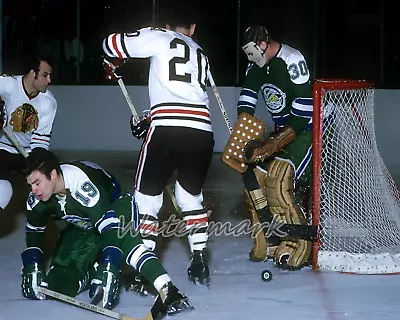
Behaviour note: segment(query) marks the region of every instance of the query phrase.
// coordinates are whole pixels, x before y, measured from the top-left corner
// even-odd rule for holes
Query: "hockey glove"
[[[115,73],[117,68],[121,66],[125,63],[127,59],[108,58],[104,58],[103,61],[103,66],[105,73],[105,78],[108,80],[112,81],[113,83],[118,81],[121,77]]]
[[[120,267],[122,256],[122,251],[116,247],[108,246],[103,250],[99,264],[90,285],[89,296],[92,300],[91,303],[96,305],[100,303],[103,308],[111,309],[115,306],[119,293]]]
[[[0,131],[7,123],[7,114],[4,99],[3,101],[0,97]]]
[[[23,296],[29,299],[40,300],[45,300],[45,295],[38,292],[38,287],[41,286],[47,287],[47,284],[43,280],[45,276],[45,270],[43,264],[43,255],[42,251],[38,248],[26,248],[21,255],[23,264],[22,273],[22,282],[21,287]]]
[[[130,124],[132,135],[138,139],[143,139],[145,138],[150,127],[151,120],[149,119],[151,118],[145,118],[141,120],[137,123],[135,124],[134,118],[132,115],[130,119]]]

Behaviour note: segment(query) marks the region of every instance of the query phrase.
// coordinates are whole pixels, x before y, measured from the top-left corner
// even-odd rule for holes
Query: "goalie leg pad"
[[[251,215],[251,224],[253,229],[252,236],[255,240],[254,245],[249,254],[250,261],[257,262],[261,262],[273,257],[277,246],[276,244],[270,244],[266,238],[264,233],[261,227],[261,222],[257,211],[267,207],[267,198],[265,194],[265,181],[266,173],[255,167],[254,172],[256,177],[260,188],[252,191],[244,190],[244,198]]]
[[[294,201],[294,180],[295,172],[293,166],[289,162],[277,159],[270,161],[268,168],[268,175],[266,178],[266,192],[270,211],[274,216],[278,220],[289,224],[306,225],[307,223],[303,213],[299,205]],[[311,256],[312,246],[311,241],[300,239],[294,239],[288,240],[284,239],[279,245],[274,254],[274,261],[283,268],[296,269],[303,267],[309,260]]]

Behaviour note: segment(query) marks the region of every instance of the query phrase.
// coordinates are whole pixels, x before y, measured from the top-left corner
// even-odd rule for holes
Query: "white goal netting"
[[[320,169],[319,209],[320,242],[318,247],[317,268],[346,272],[366,274],[391,273],[400,272],[400,195],[379,153],[375,138],[374,117],[374,90],[370,88],[342,89],[330,89],[321,91],[321,104],[324,120],[321,124],[322,130]]]

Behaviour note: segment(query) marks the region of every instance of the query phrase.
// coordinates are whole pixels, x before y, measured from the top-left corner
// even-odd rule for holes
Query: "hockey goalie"
[[[275,124],[275,131],[266,139],[256,138],[249,141],[243,146],[242,164],[232,163],[231,167],[243,174],[245,201],[249,209],[253,226],[274,220],[283,223],[287,230],[307,230],[311,179],[312,112],[313,107],[310,75],[303,55],[295,49],[272,40],[265,28],[261,26],[251,26],[245,30],[242,49],[250,62],[239,98],[237,109],[239,117],[230,139],[237,134],[237,128],[252,127],[248,125],[254,117],[259,90],[263,96],[267,108]],[[257,232],[253,234],[256,242],[250,253],[250,261],[263,261],[269,258],[273,259],[277,266],[285,269],[296,270],[309,264],[312,250],[312,237],[286,232],[284,237]],[[227,147],[222,156],[226,159]],[[229,164],[229,159],[225,163]]]

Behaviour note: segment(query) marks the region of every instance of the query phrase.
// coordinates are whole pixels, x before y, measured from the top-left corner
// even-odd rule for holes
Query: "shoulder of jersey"
[[[137,30],[139,31],[141,35],[147,35],[153,37],[151,38],[168,39],[173,37],[172,33],[174,33],[174,32],[163,28],[153,27],[147,27]]]
[[[86,174],[79,164],[79,161],[77,161],[73,160],[65,164],[64,162],[60,164],[61,169],[64,175],[67,176],[74,175],[72,176],[78,177],[82,177],[82,175],[86,175]]]
[[[55,106],[55,110],[57,107],[57,102],[52,92],[51,92],[48,88],[44,94],[43,92],[43,96],[47,101],[48,99],[50,103]]]
[[[13,75],[5,74],[1,74],[0,77],[3,78],[4,78],[3,81],[4,81],[5,78],[6,80],[7,81],[13,82],[17,83],[20,77],[21,79],[22,77],[23,76]]]
[[[301,60],[304,60],[304,57],[300,51],[287,45],[283,44],[281,50],[280,54],[279,52],[279,57],[286,61],[293,62],[297,62]]]
[[[282,59],[286,64],[288,68],[293,64],[299,65],[298,64],[302,61],[306,64],[305,58],[304,57],[300,51],[287,45],[283,44],[281,50],[278,55],[278,57]],[[296,79],[296,81],[292,81],[297,84],[301,84],[307,82],[309,79],[309,73],[305,76],[301,76]]]

